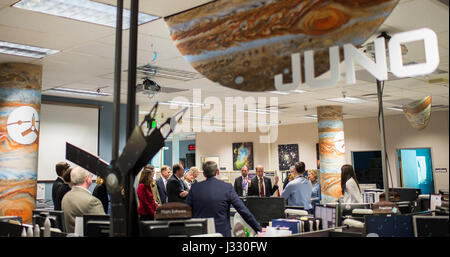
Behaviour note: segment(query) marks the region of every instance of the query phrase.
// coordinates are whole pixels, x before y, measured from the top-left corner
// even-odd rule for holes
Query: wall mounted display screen
[[[67,161],[65,157],[66,151],[66,141],[94,155],[98,155],[98,131],[99,109],[86,107],[70,106],[46,104],[41,104],[41,117],[39,145],[38,160],[38,180],[55,180],[57,176],[55,169],[56,162]]]
[[[376,188],[383,188],[383,176],[382,172],[381,151],[356,151],[352,153],[352,161],[356,176],[357,179],[360,184],[376,184]]]

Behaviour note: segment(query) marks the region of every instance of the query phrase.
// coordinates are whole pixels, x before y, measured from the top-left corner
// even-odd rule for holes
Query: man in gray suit
[[[67,233],[74,233],[75,217],[81,217],[86,214],[106,215],[105,214],[102,203],[99,199],[92,195],[88,189],[92,182],[92,174],[86,170],[78,166],[74,168],[71,172],[71,181],[73,184],[71,191],[65,194],[62,200],[62,210],[64,213],[65,227]]]

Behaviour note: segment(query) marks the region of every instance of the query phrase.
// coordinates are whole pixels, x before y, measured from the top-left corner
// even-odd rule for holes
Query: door
[[[398,152],[399,162],[401,181],[402,187],[409,188],[420,188],[422,194],[434,194],[434,183],[433,172],[430,148],[422,148],[420,149],[399,149]]]

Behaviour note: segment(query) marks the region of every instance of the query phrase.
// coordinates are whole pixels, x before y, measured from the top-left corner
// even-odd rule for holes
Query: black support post
[[[129,42],[128,77],[127,111],[127,139],[130,137],[136,125],[136,83],[137,49],[138,23],[138,14],[139,6],[138,8],[139,0],[131,0],[130,13],[130,31]],[[126,205],[128,209],[127,214],[127,236],[138,236],[139,234],[137,206],[134,190],[134,183],[135,175],[128,174],[124,179],[123,184],[126,196],[125,199]]]

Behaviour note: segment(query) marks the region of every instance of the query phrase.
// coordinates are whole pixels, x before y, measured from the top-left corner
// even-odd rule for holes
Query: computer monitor
[[[83,232],[84,236],[96,236],[94,235],[90,235],[86,232],[88,231],[88,227],[87,226],[90,221],[105,221],[110,222],[110,215],[94,215],[90,214],[88,215],[83,215]],[[99,225],[102,223],[98,223]],[[108,223],[108,227],[109,225],[109,223]],[[92,224],[94,224],[93,222]]]
[[[411,201],[409,202],[417,201],[418,197],[421,193],[421,189],[417,188],[390,188],[389,190],[393,192],[397,192],[398,193],[400,197],[400,201]]]
[[[285,199],[280,197],[247,197],[246,205],[249,210],[255,217],[258,222],[262,225],[268,224],[272,219],[285,218]]]
[[[32,222],[34,227],[37,223],[40,227],[44,227],[44,223],[47,216],[48,217],[51,223],[51,227],[53,228],[57,228],[61,230],[61,232],[66,232],[65,228],[64,219],[64,215],[63,211],[59,211],[44,209],[36,209],[32,211]]]
[[[435,194],[430,194],[430,204],[429,209],[434,211],[436,210],[436,206],[441,206],[442,202],[441,204],[441,195]]]
[[[204,218],[191,218],[193,219],[177,220],[156,220],[140,221],[140,232],[142,237],[186,237],[195,235],[208,234],[208,219]]]
[[[365,218],[365,233],[368,237],[371,234],[380,237],[414,237],[412,221],[412,216],[408,215],[366,215]]]
[[[414,230],[414,237],[449,237],[449,216],[421,216],[417,215],[412,217]]]
[[[110,220],[88,220],[84,228],[85,229],[83,232],[85,237],[109,237]]]
[[[371,204],[369,203],[343,203],[341,204],[340,213],[341,211],[340,215],[343,217],[347,216],[351,216],[354,209],[371,209]]]
[[[316,205],[315,208],[315,212],[314,214],[316,219],[321,219],[322,227],[323,229],[327,229],[331,228],[336,227],[336,208],[334,207],[320,205]]]

